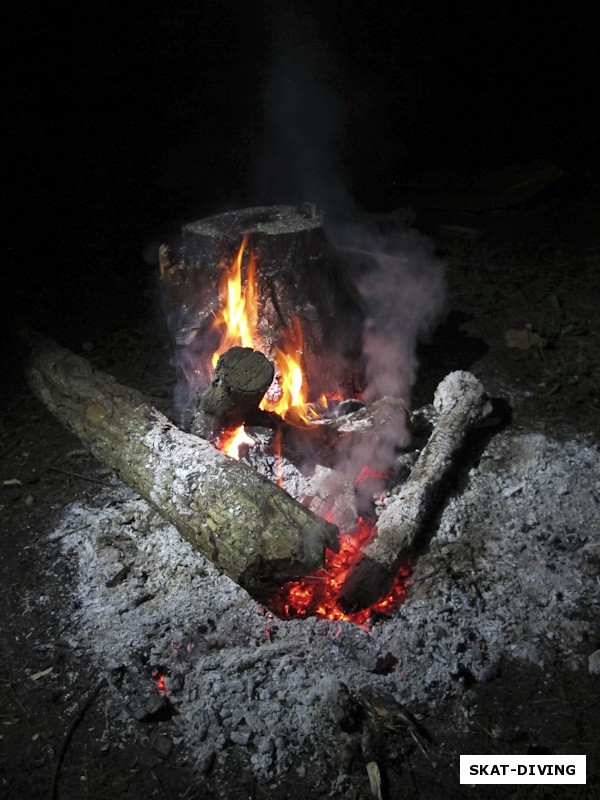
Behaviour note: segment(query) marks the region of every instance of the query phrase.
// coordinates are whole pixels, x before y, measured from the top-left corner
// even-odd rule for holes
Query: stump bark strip
[[[284,491],[246,466],[229,458],[202,439],[183,432],[146,401],[141,393],[119,384],[111,377],[93,368],[89,362],[54,343],[31,332],[25,337],[32,351],[25,372],[32,391],[65,426],[75,433],[97,459],[109,467],[177,529],[192,546],[237,583],[259,600],[272,588],[323,566],[326,546],[337,550],[337,528],[318,517],[298,503]]]

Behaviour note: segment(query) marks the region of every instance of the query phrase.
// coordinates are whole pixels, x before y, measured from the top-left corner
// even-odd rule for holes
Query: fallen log
[[[111,377],[93,368],[86,360],[35,334],[28,333],[25,337],[32,351],[26,366],[26,375],[32,391],[64,425],[75,433],[97,459],[109,467],[179,531],[192,546],[253,596],[260,599],[274,587],[323,566],[326,546],[337,550],[337,529],[302,506],[284,491],[246,466],[227,457],[204,440],[181,431],[133,389],[120,385]]]
[[[386,591],[401,564],[406,562],[425,545],[427,524],[438,506],[443,487],[469,432],[492,410],[482,385],[472,374],[461,370],[449,374],[437,387],[433,405],[440,415],[432,434],[422,451],[410,475],[391,504],[383,511],[377,522],[377,536],[363,551],[363,555],[345,581],[338,598],[338,605],[347,613],[365,608],[378,600]]]

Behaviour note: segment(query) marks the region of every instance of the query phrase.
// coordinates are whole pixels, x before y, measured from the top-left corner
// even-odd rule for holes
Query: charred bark
[[[194,548],[255,597],[261,598],[270,588],[323,566],[326,546],[337,548],[337,529],[299,504],[285,492],[247,467],[227,457],[204,440],[183,432],[147,402],[139,392],[118,384],[113,378],[95,369],[84,359],[37,335],[28,334],[27,340],[32,350],[25,372],[32,391],[64,425],[74,432],[98,460],[105,464],[179,530]]]
[[[402,563],[408,560],[423,547],[427,540],[427,525],[438,506],[448,475],[464,445],[468,433],[491,409],[487,396],[480,382],[468,372],[458,371],[449,374],[438,387],[435,394],[434,405],[440,416],[431,436],[422,451],[409,477],[394,500],[383,512],[377,522],[377,537],[365,548],[361,559],[347,577],[338,599],[339,606],[346,612],[359,610],[370,605],[382,596]]]

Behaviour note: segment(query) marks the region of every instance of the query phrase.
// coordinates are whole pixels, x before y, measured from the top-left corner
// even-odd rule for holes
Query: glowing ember
[[[386,481],[390,476],[390,471],[378,471],[368,465],[365,465],[354,480],[354,484],[357,485],[370,480],[377,481]]]
[[[165,676],[154,669],[153,673],[153,677],[157,688],[160,693],[165,695],[170,694],[165,680]]]
[[[280,616],[286,618],[315,616],[336,621],[350,621],[364,627],[374,613],[388,613],[396,607],[406,592],[406,583],[409,573],[408,569],[400,570],[388,592],[369,608],[350,614],[343,612],[337,605],[337,599],[348,573],[360,558],[362,550],[375,535],[375,525],[360,519],[355,531],[350,534],[340,534],[340,548],[338,552],[326,549],[326,568],[301,579],[285,584],[270,604]]]
[[[227,455],[239,461],[240,456],[239,449],[243,445],[253,446],[255,442],[246,432],[243,424],[234,429],[226,430],[220,437],[217,444],[218,448]]]

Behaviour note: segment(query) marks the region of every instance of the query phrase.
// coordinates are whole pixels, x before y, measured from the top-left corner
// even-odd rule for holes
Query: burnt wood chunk
[[[492,409],[482,385],[472,374],[461,370],[449,374],[439,385],[434,395],[434,405],[440,416],[410,475],[394,499],[377,520],[377,537],[364,548],[361,558],[345,580],[338,599],[339,606],[347,613],[365,608],[382,597],[400,565],[405,563],[427,543],[427,527],[439,505],[448,476],[464,445],[467,435]]]
[[[191,432],[209,438],[223,428],[232,428],[244,423],[250,414],[257,411],[259,405],[274,378],[274,367],[263,354],[249,348],[233,347],[221,356],[217,363],[210,386],[204,391],[200,398],[197,411],[191,425]]]
[[[203,439],[183,432],[146,401],[142,394],[119,384],[111,377],[93,368],[88,361],[35,334],[29,333],[25,337],[31,352],[25,371],[32,391],[65,426],[75,433],[96,458],[110,468],[180,532],[194,548],[257,599],[266,596],[272,588],[323,566],[326,546],[337,550],[337,528],[321,519],[298,503],[284,491],[246,466],[226,456]]]

